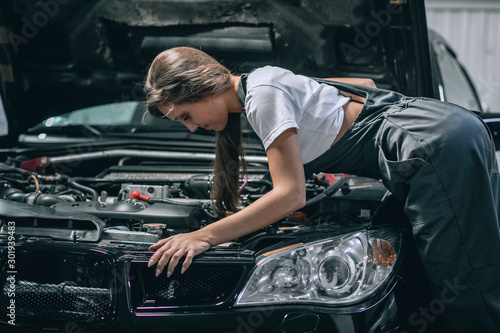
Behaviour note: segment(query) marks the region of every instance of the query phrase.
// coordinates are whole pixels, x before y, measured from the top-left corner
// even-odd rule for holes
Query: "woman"
[[[492,140],[484,123],[474,114],[458,106],[426,98],[410,98],[391,91],[375,89],[372,80],[356,79],[314,80],[277,67],[258,68],[247,76],[234,76],[224,67],[203,52],[190,48],[173,48],[158,55],[151,65],[145,87],[149,112],[156,117],[165,117],[182,122],[191,132],[200,127],[217,131],[215,179],[211,194],[216,211],[230,210],[235,213],[199,230],[163,239],[149,249],[156,250],[147,266],[157,265],[157,277],[166,266],[169,277],[183,255],[182,273],[188,268],[194,257],[213,246],[239,237],[260,229],[301,208],[305,202],[305,176],[313,172],[344,172],[383,180],[387,188],[405,203],[405,212],[411,222],[414,236],[434,297],[447,307],[442,317],[453,332],[469,331],[500,332],[500,282],[500,266],[500,251],[500,232],[497,214],[498,200],[498,173]],[[245,209],[238,211],[238,156],[242,155],[239,115],[244,114],[264,144],[274,188]]]

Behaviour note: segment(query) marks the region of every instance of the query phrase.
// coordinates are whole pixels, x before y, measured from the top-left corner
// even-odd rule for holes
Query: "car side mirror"
[[[493,136],[494,141],[496,150],[500,150],[500,112],[495,112],[493,113],[485,113],[480,115],[488,126]]]

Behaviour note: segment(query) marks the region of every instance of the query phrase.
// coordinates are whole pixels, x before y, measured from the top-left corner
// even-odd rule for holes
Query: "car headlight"
[[[263,254],[259,259],[255,268],[249,280],[236,301],[236,306],[287,303],[299,303],[339,305],[354,303],[370,298],[390,277],[398,258],[402,240],[400,228],[389,228],[372,231],[357,232],[319,240],[304,244],[300,243]]]

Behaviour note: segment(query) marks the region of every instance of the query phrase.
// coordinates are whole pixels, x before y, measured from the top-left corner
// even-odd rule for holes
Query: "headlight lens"
[[[274,303],[315,303],[340,305],[358,302],[369,298],[390,277],[398,257],[402,239],[400,230],[396,228],[389,228],[372,231],[352,233],[288,247],[280,251],[275,251],[262,255],[248,282],[236,302],[236,306],[249,305],[258,305]]]

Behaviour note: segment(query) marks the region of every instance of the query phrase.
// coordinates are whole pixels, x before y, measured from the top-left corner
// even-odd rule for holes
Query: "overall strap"
[[[320,78],[311,77],[311,78],[319,83],[321,83],[333,86],[339,90],[345,91],[361,97],[367,98],[369,92],[364,89],[359,89],[362,88],[366,88],[371,89],[371,88],[353,85],[351,84],[334,81],[322,79]]]
[[[245,114],[245,99],[247,91],[246,87],[247,79],[247,74],[243,74],[240,76],[240,80],[237,89],[237,97],[239,101],[243,107],[242,113]]]
[[[396,103],[405,97],[405,96],[396,92],[383,89],[379,88],[374,88],[363,86],[339,82],[321,79],[319,78],[311,78],[318,82],[333,86],[339,90],[344,91],[366,98],[367,102],[366,105],[372,105]]]

